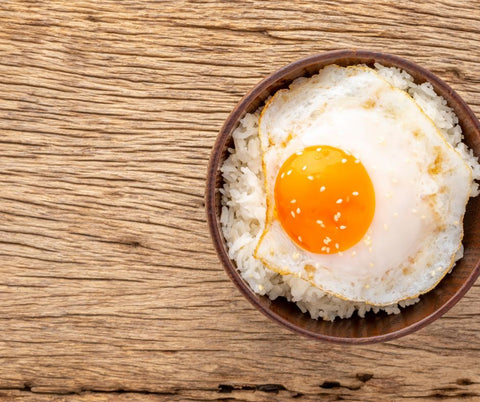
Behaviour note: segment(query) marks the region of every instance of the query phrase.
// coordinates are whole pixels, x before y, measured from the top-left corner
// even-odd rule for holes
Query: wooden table
[[[417,62],[433,71],[458,91],[480,116],[480,3],[476,1],[446,0],[411,1],[139,1],[5,1],[0,2],[0,273],[0,398],[30,401],[179,400],[282,400],[291,397],[308,400],[480,399],[480,288],[478,284],[443,318],[410,336],[383,344],[358,347],[333,346],[305,339],[277,326],[254,309],[227,278],[213,250],[206,225],[203,199],[206,168],[211,147],[224,119],[242,95],[268,73],[305,55],[340,48],[362,48],[391,52]]]

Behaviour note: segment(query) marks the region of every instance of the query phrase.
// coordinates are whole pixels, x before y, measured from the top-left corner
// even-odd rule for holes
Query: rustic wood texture
[[[410,336],[382,344],[357,347],[333,346],[298,337],[266,319],[242,297],[221,268],[211,245],[203,205],[205,174],[210,150],[221,124],[240,97],[265,75],[294,60],[313,53],[348,47],[387,51],[417,62],[440,76],[464,97],[476,114],[480,116],[480,6],[478,1],[444,0],[418,2],[404,1],[156,1],[6,1],[0,2],[0,394],[0,398],[30,401],[189,400],[272,400],[296,397],[300,400],[325,400],[480,399],[480,288],[478,284],[443,318]]]

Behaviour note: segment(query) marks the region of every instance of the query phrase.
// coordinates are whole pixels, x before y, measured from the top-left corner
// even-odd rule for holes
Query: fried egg
[[[263,262],[266,267],[283,275],[294,275],[308,281],[322,290],[343,299],[382,306],[413,298],[432,289],[452,267],[463,236],[463,217],[469,196],[472,177],[471,169],[457,152],[448,144],[432,122],[408,94],[392,86],[370,68],[357,66],[348,67],[328,66],[315,76],[296,80],[288,89],[278,91],[267,103],[260,118],[259,127],[267,201],[266,224],[255,251],[255,257]]]

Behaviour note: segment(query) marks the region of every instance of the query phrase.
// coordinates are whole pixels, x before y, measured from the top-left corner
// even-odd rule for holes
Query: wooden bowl
[[[223,185],[221,173],[219,169],[228,155],[227,147],[233,147],[232,133],[244,115],[257,109],[266,98],[282,88],[286,87],[295,79],[302,76],[311,76],[328,64],[337,64],[343,66],[363,63],[369,65],[378,62],[386,66],[399,67],[412,75],[417,83],[430,82],[437,93],[445,98],[459,118],[466,144],[473,149],[476,155],[480,155],[480,124],[469,107],[449,86],[429,71],[411,62],[396,56],[368,51],[340,50],[311,56],[292,63],[268,76],[241,99],[227,119],[218,136],[212,151],[208,172],[206,194],[206,206],[208,223],[215,248],[224,267],[231,279],[250,302],[264,314],[293,331],[312,338],[330,342],[350,344],[364,344],[385,341],[409,334],[434,321],[456,304],[473,284],[480,274],[480,207],[480,196],[469,200],[464,221],[465,234],[463,241],[465,251],[464,256],[456,265],[452,273],[446,276],[436,288],[421,297],[420,302],[404,309],[398,315],[388,315],[383,312],[376,314],[368,313],[365,319],[355,315],[348,319],[338,319],[333,322],[311,319],[308,314],[303,314],[295,305],[282,298],[272,301],[267,297],[258,295],[253,292],[237,271],[234,263],[229,258],[219,222],[221,207],[219,190]]]

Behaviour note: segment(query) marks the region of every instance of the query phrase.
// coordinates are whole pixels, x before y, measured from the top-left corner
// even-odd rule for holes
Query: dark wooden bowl
[[[234,263],[229,259],[219,223],[221,207],[219,189],[223,184],[220,168],[228,154],[227,147],[233,147],[232,133],[244,115],[257,109],[268,96],[287,86],[295,79],[302,76],[311,76],[325,66],[333,63],[344,66],[363,63],[369,65],[378,62],[386,66],[399,67],[412,75],[417,83],[430,82],[438,94],[444,97],[459,117],[467,145],[474,150],[476,155],[480,155],[480,124],[471,110],[455,91],[429,71],[411,62],[392,55],[360,50],[340,50],[311,56],[295,62],[275,72],[256,85],[237,105],[227,119],[218,136],[212,151],[208,172],[206,192],[206,203],[207,217],[214,245],[221,261],[227,273],[246,298],[264,314],[293,331],[306,336],[325,341],[349,344],[364,344],[390,340],[413,332],[434,321],[456,304],[474,283],[480,272],[480,196],[472,199],[468,203],[464,223],[465,234],[463,242],[465,249],[464,257],[457,264],[451,274],[447,275],[436,288],[421,297],[420,302],[404,309],[398,315],[376,314],[370,313],[363,319],[355,315],[348,319],[338,319],[333,322],[311,319],[308,314],[302,314],[294,303],[290,303],[282,298],[272,301],[253,292],[237,271]]]

